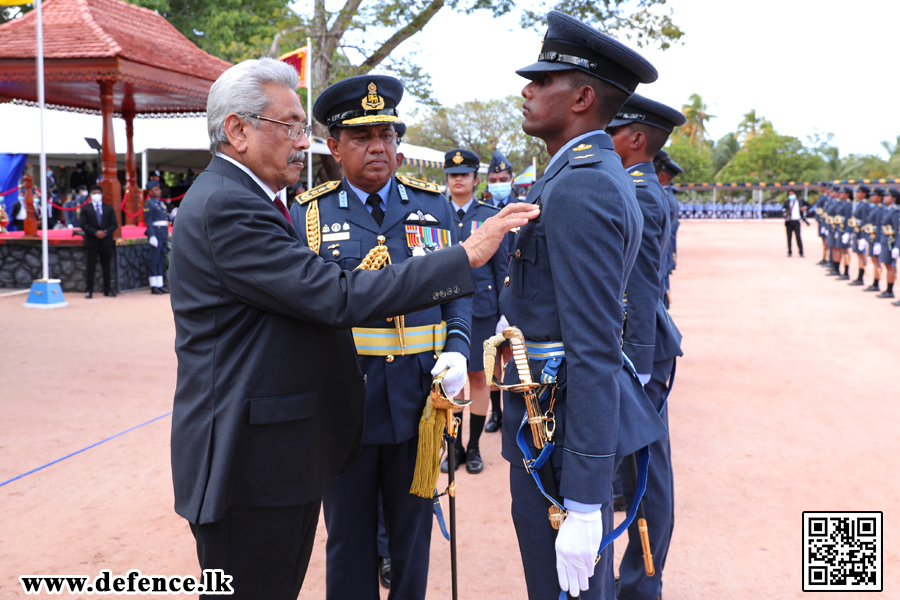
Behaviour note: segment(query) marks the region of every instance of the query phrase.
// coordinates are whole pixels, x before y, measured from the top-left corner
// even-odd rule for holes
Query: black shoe
[[[894,302],[892,302],[891,305],[896,306],[900,306],[900,300]]]
[[[613,500],[613,506],[615,512],[627,512],[627,504],[623,495],[614,495]]]
[[[837,280],[849,280],[850,278],[851,277],[847,274],[843,274],[839,276],[838,276]]]
[[[379,577],[380,585],[386,589],[390,589],[391,573],[391,558],[379,557],[378,561],[379,571]]]
[[[478,448],[468,449],[466,456],[466,469],[469,474],[476,474],[482,472],[483,468],[483,462]]]
[[[92,292],[88,291],[87,293],[86,291],[85,298],[87,299],[91,299],[93,296]]]
[[[831,277],[832,276],[838,276],[840,275],[839,271],[837,271],[832,268],[832,269],[827,272],[826,275],[827,276]]]
[[[829,262],[823,259],[824,260],[821,260],[817,263],[815,264],[820,265],[827,265],[828,263]]]
[[[116,297],[117,295],[116,293],[110,290],[104,292],[104,296],[111,297]]]
[[[787,255],[787,257],[792,257],[792,253],[790,252],[788,252]]]
[[[171,291],[167,288],[165,287],[161,287],[159,288],[163,294],[169,294],[170,292]]]
[[[895,296],[893,292],[884,291],[877,295],[876,297],[881,298],[894,298]]]
[[[801,258],[805,257],[805,256],[801,251],[799,255]]]
[[[873,284],[868,287],[863,290],[863,291],[868,292],[877,292],[881,291],[879,286],[875,284]]]
[[[485,423],[484,431],[490,433],[496,432],[501,429],[502,421],[502,415],[496,412],[492,412],[488,419],[486,425]]]
[[[162,291],[162,288],[156,287],[151,287],[151,294],[156,295],[161,295],[166,293]]]
[[[465,452],[459,449],[454,445],[455,467],[454,471],[458,470],[461,464],[465,462]],[[449,456],[444,458],[441,464],[440,469],[442,473],[449,473]]]
[[[857,279],[859,280],[855,280],[847,285],[851,286],[861,286],[865,285],[864,282],[864,281]]]

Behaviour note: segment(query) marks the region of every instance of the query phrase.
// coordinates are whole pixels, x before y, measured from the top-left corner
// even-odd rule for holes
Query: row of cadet
[[[826,275],[840,281],[850,281],[852,255],[856,256],[857,277],[847,285],[862,287],[864,292],[874,293],[877,298],[890,299],[895,298],[894,287],[898,257],[900,253],[900,211],[897,206],[900,199],[900,189],[893,187],[886,188],[860,185],[855,188],[822,182],[819,187],[821,193],[814,206],[814,212],[822,245],[822,259],[817,263],[826,268]],[[866,275],[871,275],[872,283],[866,287]],[[881,280],[885,281],[885,290],[881,289]],[[900,301],[894,301],[893,305],[900,306]]]
[[[473,270],[476,296],[457,298],[458,287],[434,292],[434,302],[452,300],[418,312],[369,323],[352,331],[366,385],[366,408],[360,457],[329,486],[323,497],[326,544],[326,598],[379,598],[376,573],[389,582],[391,598],[425,598],[435,500],[411,494],[423,406],[433,375],[444,373],[443,384],[450,395],[458,395],[468,379],[471,398],[467,444],[459,434],[453,447],[455,463],[474,475],[485,468],[478,445],[482,430],[502,431],[502,455],[509,463],[513,514],[530,598],[556,598],[562,589],[585,599],[658,598],[675,514],[666,406],[682,338],[668,312],[670,273],[675,269],[678,204],[670,180],[684,171],[661,150],[673,129],[686,121],[680,111],[633,93],[638,84],[654,82],[658,73],[645,59],[613,39],[563,13],[552,10],[539,62],[517,72],[526,78],[524,132],[545,140],[553,157],[542,177],[531,188],[525,201],[542,206],[541,218],[508,236],[490,262]],[[436,185],[396,174],[397,145],[405,130],[396,108],[404,92],[401,82],[389,76],[365,75],[342,80],[325,89],[312,108],[315,119],[329,128],[328,149],[343,168],[344,179],[323,184],[299,196],[288,213],[302,242],[324,259],[346,270],[379,268],[387,254],[392,265],[463,242],[516,195],[511,194],[512,168],[504,155],[494,152],[487,175],[488,197],[474,199],[480,157],[462,147],[447,152],[445,162],[449,202]],[[553,502],[567,514],[558,534],[591,559],[571,564],[572,551],[555,544],[557,532],[548,520],[547,499],[535,486],[536,469],[526,468],[516,434],[526,406],[520,393],[491,391],[485,379],[482,344],[510,324],[520,328],[531,356],[532,376],[544,384],[542,419],[555,419],[554,441],[558,448],[544,465],[555,468]],[[613,548],[598,552],[602,532],[612,541],[614,479],[619,470],[623,503],[631,504],[640,485],[632,479],[629,457],[640,455],[637,478],[648,478],[644,503],[655,574],[646,574],[637,522],[632,523],[618,582],[613,579]],[[553,84],[598,106],[588,113],[562,111],[543,90]],[[558,140],[559,118],[569,119],[577,133]],[[507,359],[503,382],[519,381],[519,373]],[[539,440],[523,442],[533,453]]]
[[[679,217],[683,219],[757,219],[778,218],[782,216],[782,205],[774,202],[759,203],[751,202],[729,202],[724,203],[718,202],[701,203],[679,202]],[[683,193],[676,185],[675,193]]]

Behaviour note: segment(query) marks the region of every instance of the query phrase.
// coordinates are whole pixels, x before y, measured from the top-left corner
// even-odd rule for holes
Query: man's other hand
[[[96,237],[99,239],[104,239],[106,236],[106,231],[104,230],[98,230],[96,234]]]
[[[471,267],[478,267],[486,264],[497,251],[506,234],[512,229],[523,226],[539,215],[540,211],[539,207],[528,203],[515,202],[508,205],[497,214],[485,221],[466,241],[461,243],[467,253]]]

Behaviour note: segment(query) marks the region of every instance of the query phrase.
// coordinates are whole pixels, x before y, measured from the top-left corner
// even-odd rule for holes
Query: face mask
[[[512,187],[511,182],[498,183],[488,184],[488,190],[493,198],[499,200],[503,201],[507,199],[511,193]]]
[[[102,200],[102,194],[91,194],[91,200],[94,202],[98,202]]]
[[[788,196],[789,200],[796,200],[796,196],[792,194]]]

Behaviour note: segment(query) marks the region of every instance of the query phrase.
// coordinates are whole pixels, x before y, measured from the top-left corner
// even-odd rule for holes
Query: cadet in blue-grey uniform
[[[506,156],[499,151],[494,151],[488,168],[486,201],[492,202],[495,207],[501,208],[510,202],[518,202],[519,198],[512,192],[512,182],[514,178],[514,174],[511,163]],[[500,431],[502,424],[501,391],[495,386],[491,386],[490,396],[491,404],[491,413],[485,426],[485,431],[490,433]],[[505,362],[510,357],[508,344],[500,348],[502,357]],[[510,233],[507,237],[507,248],[514,246],[515,233]],[[498,332],[508,325],[504,317],[497,325]],[[499,376],[500,363],[499,359],[495,366]]]
[[[839,267],[843,264],[844,272],[837,277],[837,280],[849,280],[850,248],[852,230],[850,224],[853,214],[853,203],[851,199],[855,190],[848,186],[843,186],[840,191],[839,197],[841,201],[837,210],[835,223],[836,227],[835,242],[835,248],[840,250],[840,260]]]
[[[869,258],[873,268],[874,279],[872,285],[864,289],[865,292],[880,292],[880,271],[879,254],[875,252],[875,245],[878,240],[880,231],[881,220],[884,211],[883,200],[885,193],[884,189],[880,187],[873,187],[870,197],[871,208],[867,214],[865,223],[863,225],[863,233],[866,243],[866,253]]]
[[[820,194],[814,206],[815,217],[817,224],[817,233],[822,242],[822,259],[816,264],[823,265],[828,265],[827,255],[828,249],[826,241],[825,218],[824,214],[829,198],[827,192],[827,185],[824,181],[819,183]]]
[[[667,400],[674,373],[675,358],[682,355],[680,347],[681,335],[663,304],[671,232],[669,202],[654,171],[652,160],[666,142],[674,127],[683,125],[686,119],[680,111],[634,93],[607,128],[615,147],[635,185],[637,199],[644,219],[640,249],[626,286],[626,314],[622,347],[632,361],[645,391],[668,428]],[[646,576],[638,523],[632,523],[629,529],[629,541],[619,569],[620,576],[617,597],[624,600],[654,600],[662,594],[662,577],[674,523],[674,493],[669,436],[665,436],[650,444],[651,462],[644,505],[655,572],[653,577]],[[622,481],[626,502],[630,502],[635,494],[627,466],[623,465]]]
[[[464,451],[462,428],[456,438],[456,465],[465,464],[467,472],[477,474],[483,470],[483,461],[480,453],[479,440],[485,424],[490,391],[484,375],[483,342],[494,335],[500,318],[499,307],[499,294],[507,275],[508,247],[504,241],[489,263],[473,269],[476,292],[473,302],[472,311],[470,360],[468,366],[469,393],[472,401],[469,407],[469,437]],[[463,149],[452,149],[445,154],[444,170],[451,199],[451,209],[453,213],[453,227],[458,230],[460,241],[465,241],[487,219],[501,210],[487,202],[477,201],[473,195],[479,181],[478,172],[480,160],[476,153]],[[440,467],[445,472],[449,469],[448,456]],[[461,420],[463,412],[456,414]]]
[[[880,298],[895,298],[893,289],[896,277],[896,261],[900,252],[896,250],[900,228],[900,210],[898,210],[898,201],[900,201],[900,191],[894,187],[890,187],[883,199],[885,208],[882,214],[880,228],[880,236],[875,250],[879,255],[879,261],[885,269],[886,290],[876,296]]]
[[[549,458],[559,499],[569,512],[557,533],[548,520],[548,502],[523,464],[524,451],[536,456],[529,426],[522,430],[522,449],[517,442],[517,427],[526,411],[523,395],[511,392],[504,400],[503,456],[509,461],[512,514],[522,558],[529,599],[557,599],[561,588],[586,600],[614,598],[613,549],[607,546],[595,564],[603,533],[610,533],[613,524],[612,481],[620,460],[667,434],[664,425],[631,368],[623,366],[622,335],[624,290],[641,242],[642,219],[631,178],[627,175],[608,135],[603,131],[639,83],[651,83],[658,74],[649,62],[624,45],[563,12],[548,13],[548,27],[537,62],[516,72],[530,81],[523,90],[524,133],[544,140],[551,159],[543,175],[531,188],[526,201],[542,205],[542,220],[519,229],[509,267],[509,281],[501,293],[500,309],[511,325],[521,329],[531,356],[531,378],[547,383],[542,410],[552,409],[555,419],[554,450]],[[508,363],[503,381],[510,385],[521,381],[514,362]]]
[[[872,205],[867,201],[872,189],[865,185],[859,185],[856,190],[856,204],[853,209],[852,216],[848,223],[851,234],[848,252],[856,253],[858,264],[858,277],[849,283],[850,286],[864,286],[864,281],[866,260],[865,256],[866,246],[865,234],[863,228]]]
[[[680,189],[672,183],[674,178],[685,172],[663,149],[657,154],[656,168],[657,176],[669,201],[670,209],[671,234],[669,242],[669,249],[665,256],[669,264],[664,281],[664,305],[667,310],[670,304],[671,296],[670,276],[677,266],[677,231],[679,227],[679,204],[677,198]]]
[[[418,426],[433,373],[450,367],[444,382],[449,394],[457,394],[464,386],[470,337],[471,301],[470,297],[425,310],[352,329],[361,367],[367,379],[366,411],[361,454],[353,466],[337,478],[323,496],[324,520],[327,528],[326,597],[330,599],[378,600],[378,553],[376,547],[378,493],[380,489],[390,557],[390,598],[425,598],[432,526],[432,500],[409,494],[416,458]],[[386,246],[391,264],[398,264],[410,256],[436,251],[458,242],[450,207],[436,185],[394,175],[396,169],[398,105],[404,91],[401,82],[390,76],[367,75],[348,78],[324,89],[312,109],[315,119],[329,128],[328,149],[344,169],[345,179],[324,184],[301,195],[291,210],[291,218],[302,239],[325,260],[335,262],[344,269],[379,268],[378,246]],[[443,299],[460,291],[452,288],[438,292]]]
[[[168,228],[170,220],[165,204],[161,199],[161,192],[158,181],[150,180],[147,184],[146,192],[148,196],[145,201],[143,207],[144,219],[146,226],[145,234],[148,238],[151,247],[148,267],[149,275],[149,282],[152,294],[168,294],[168,289],[164,287],[164,276],[168,243]]]

